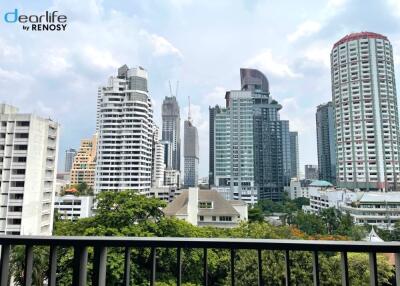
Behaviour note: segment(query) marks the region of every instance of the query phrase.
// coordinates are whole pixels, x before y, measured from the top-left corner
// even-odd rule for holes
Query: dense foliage
[[[196,227],[184,221],[164,217],[160,210],[165,204],[157,199],[145,197],[130,191],[122,192],[104,192],[97,196],[97,211],[94,217],[70,221],[56,220],[55,225],[55,235],[114,236],[147,236],[170,237],[233,237],[237,238],[306,239],[312,238],[327,239],[346,239],[342,236],[336,236],[334,231],[345,227],[346,220],[337,222],[336,214],[326,214],[329,225],[321,229],[327,229],[316,236],[312,236],[293,226],[284,226],[276,227],[262,221],[258,222],[242,223],[238,228],[224,229],[208,227]],[[230,285],[229,250],[210,249],[208,253],[209,285]],[[235,263],[236,285],[257,285],[257,254],[251,250],[238,250],[235,255]],[[284,253],[280,251],[262,251],[263,275],[266,285],[282,285],[284,280]],[[184,248],[182,265],[183,281],[186,286],[201,285],[202,278],[202,250]],[[157,284],[162,286],[175,285],[176,261],[176,251],[172,249],[157,249]],[[291,252],[292,267],[291,272],[292,285],[312,285],[312,263],[311,252]],[[131,260],[131,269],[132,285],[149,285],[148,280],[150,273],[150,249],[132,249]],[[341,285],[340,256],[336,253],[320,253],[321,285]],[[107,285],[120,285],[123,278],[124,250],[120,248],[112,248],[108,250],[107,267]],[[367,285],[369,280],[368,257],[363,254],[349,254],[349,266],[351,285]],[[73,249],[65,248],[58,251],[58,274],[57,281],[59,285],[71,285]],[[48,248],[35,248],[34,279],[36,285],[42,285],[46,274]],[[23,248],[14,248],[12,259],[12,271],[18,285],[22,285],[23,262]],[[378,268],[380,285],[386,285],[392,276],[392,269],[385,256],[378,256]],[[88,263],[89,277],[87,284],[91,285],[92,264]],[[309,231],[300,220],[297,214],[298,225]],[[93,258],[93,250],[89,248],[89,263]]]
[[[345,214],[334,208],[323,209],[318,215],[310,213],[306,213],[302,211],[302,207],[309,204],[309,200],[305,198],[298,198],[294,200],[291,200],[285,195],[282,200],[277,202],[270,200],[261,200],[253,208],[249,210],[249,220],[253,222],[260,222],[264,221],[264,217],[276,213],[280,213],[285,219],[286,224],[297,228],[309,236],[318,238],[318,236],[322,235],[345,236],[352,240],[359,240],[365,237],[369,229],[368,227],[354,225],[352,218],[349,214]]]

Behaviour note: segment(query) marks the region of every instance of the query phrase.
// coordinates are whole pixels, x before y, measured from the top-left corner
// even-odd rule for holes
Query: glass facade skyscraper
[[[174,96],[169,97],[167,96],[164,100],[162,106],[162,141],[166,141],[170,143],[171,147],[171,159],[172,159],[166,167],[169,169],[180,171],[181,157],[181,149],[180,126],[180,109],[176,97]]]
[[[226,108],[217,107],[210,108],[210,154],[210,176],[216,189],[230,199],[241,199],[249,203],[254,203],[259,199],[270,199],[277,200],[281,198],[284,186],[289,184],[291,173],[291,154],[289,128],[289,122],[285,120],[280,120],[279,115],[280,105],[270,97],[268,80],[260,71],[252,69],[241,69],[241,90],[228,91],[225,96],[226,102]]]
[[[293,131],[291,132],[290,133],[290,148],[291,160],[290,158],[291,164],[291,178],[298,178],[299,176],[299,150],[298,137],[298,133],[299,132]]]
[[[329,103],[319,105],[317,108],[316,117],[317,148],[318,152],[318,163],[319,179],[327,181],[335,185],[336,183],[336,153],[334,119],[334,108],[332,102],[327,102]]]

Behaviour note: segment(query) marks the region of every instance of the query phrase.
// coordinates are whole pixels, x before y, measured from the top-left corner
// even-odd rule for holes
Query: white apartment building
[[[60,215],[62,219],[71,220],[75,220],[77,219],[91,217],[93,214],[93,208],[94,196],[82,196],[67,195],[63,196],[56,196],[55,201],[54,207],[56,211],[57,210]]]
[[[181,184],[180,182],[181,178],[180,177],[180,173],[178,170],[170,169],[165,169],[164,174],[164,185],[167,186],[171,186],[175,187],[180,188]]]
[[[332,184],[326,181],[318,180],[313,181],[309,184],[304,186],[303,185],[301,180],[297,178],[292,178],[289,186],[284,187],[284,190],[288,195],[291,200],[293,200],[301,197],[306,198],[310,198],[310,190],[318,190],[316,191],[324,190],[330,188],[334,187],[333,186]]]
[[[0,104],[0,184],[1,194],[0,217],[0,234],[25,235],[51,235],[53,224],[53,211],[54,195],[56,187],[56,171],[58,151],[59,125],[50,119],[45,119],[35,115],[18,113],[18,108],[4,104]]]
[[[349,34],[334,44],[331,54],[332,100],[334,105],[336,134],[337,182],[338,186],[349,189],[374,190],[396,190],[400,179],[399,172],[399,123],[392,47],[387,37],[379,34],[367,32]]]
[[[172,202],[176,196],[180,194],[183,190],[184,189],[178,189],[177,187],[171,186],[161,186],[159,187],[153,187],[150,189],[150,193],[148,195],[149,197],[153,197],[158,198],[166,202]]]
[[[95,194],[104,190],[137,190],[142,193],[150,192],[152,173],[152,161],[153,117],[152,103],[147,89],[147,73],[142,67],[129,68],[125,65],[118,69],[118,75],[110,77],[107,85],[99,89],[97,108],[97,131],[98,135],[97,160],[95,178]]]
[[[166,216],[175,217],[179,219],[185,220],[194,225],[201,226],[208,226],[229,228],[238,226],[241,221],[248,221],[248,208],[247,203],[241,200],[225,200],[218,192],[211,190],[200,190],[197,188],[190,188],[185,190],[163,209]]]
[[[334,208],[339,209],[341,204],[345,202],[346,203],[350,203],[354,201],[357,197],[357,193],[352,191],[347,190],[330,188],[321,190],[321,189],[314,188],[309,191],[309,196],[310,202],[309,206],[303,206],[303,210],[306,212],[315,213],[317,214],[324,209],[330,208]]]
[[[159,128],[155,125],[154,124],[153,143],[153,148],[152,153],[153,151],[152,160],[152,188],[161,187],[164,185],[165,168],[164,157],[164,146],[165,145],[160,142],[159,133]]]
[[[348,212],[352,217],[355,223],[361,225],[367,224],[386,229],[393,229],[394,224],[398,221],[400,221],[400,192],[391,192],[387,193],[377,192],[359,192],[354,200],[341,203],[339,207],[342,212]]]

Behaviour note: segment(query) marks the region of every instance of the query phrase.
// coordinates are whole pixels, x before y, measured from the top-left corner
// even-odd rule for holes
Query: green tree
[[[197,227],[181,220],[164,217],[161,208],[166,204],[158,199],[146,197],[132,191],[104,192],[97,195],[97,209],[94,217],[71,221],[56,219],[54,233],[58,235],[111,236],[191,237],[215,237],[284,239],[303,239],[311,235],[319,235],[328,234],[328,224],[331,232],[344,233],[352,226],[351,218],[344,215],[336,222],[336,214],[329,211],[322,217],[300,211],[294,212],[292,226],[275,227],[263,221],[244,222],[232,229],[224,229],[209,227]],[[223,249],[208,249],[208,278],[211,285],[230,285],[230,251]],[[236,250],[235,255],[235,267],[236,285],[257,285],[257,252],[253,250]],[[263,276],[266,285],[282,285],[285,278],[285,265],[284,252],[264,250],[262,254]],[[188,285],[201,285],[203,277],[202,269],[203,257],[203,249],[182,249],[182,281]],[[312,257],[310,252],[298,251],[290,251],[292,285],[312,285]],[[175,285],[176,257],[176,249],[158,248],[157,253],[157,285]],[[131,263],[136,266],[131,268],[131,275],[134,285],[147,285],[151,267],[150,249],[146,248],[131,249]],[[333,253],[319,253],[322,285],[340,285],[340,255]],[[107,255],[107,285],[120,285],[123,276],[124,248],[109,248]],[[368,278],[368,256],[349,254],[351,285],[366,285]],[[73,249],[61,247],[58,251],[58,271],[57,282],[61,285],[71,285],[73,262]],[[45,280],[48,260],[48,248],[35,248],[35,285],[40,285]],[[24,254],[24,247],[17,247],[13,253],[11,269],[17,283],[22,283]],[[384,256],[378,256],[378,269],[381,283],[385,283],[392,277],[391,268]],[[301,203],[286,202],[281,204],[266,200],[266,204],[274,208],[299,209]],[[89,247],[88,285],[91,285],[93,249]],[[260,205],[255,207],[262,209]]]
[[[326,225],[325,223],[320,216],[314,214],[310,214],[302,212],[303,211],[298,211],[294,217],[293,216],[292,224],[302,231],[310,235],[325,234],[327,234]]]
[[[33,261],[32,284],[34,286],[43,286],[44,282],[47,277],[48,257],[49,253],[48,248],[43,247],[34,247],[33,252]],[[14,280],[15,285],[21,286],[24,285],[24,278],[25,254],[25,247],[19,245],[12,247],[10,262],[10,273]]]
[[[257,206],[254,206],[248,210],[248,218],[250,222],[260,222],[264,221],[264,216],[263,212],[261,208]]]

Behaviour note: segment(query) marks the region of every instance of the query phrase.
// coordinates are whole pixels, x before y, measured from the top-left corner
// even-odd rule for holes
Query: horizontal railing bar
[[[51,236],[47,237],[39,236],[0,236],[0,245],[33,245],[66,246],[107,247],[150,247],[173,248],[181,247],[186,248],[241,249],[285,250],[298,251],[304,251],[363,252],[396,253],[400,251],[400,242],[374,242],[352,241],[334,241],[312,240],[267,239],[259,239],[207,238],[192,238],[150,237],[97,237]]]

